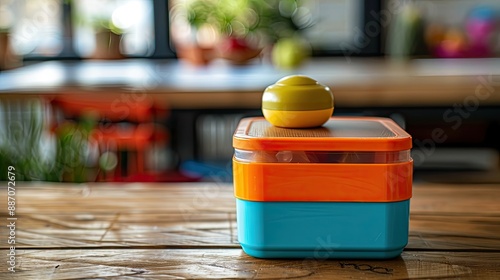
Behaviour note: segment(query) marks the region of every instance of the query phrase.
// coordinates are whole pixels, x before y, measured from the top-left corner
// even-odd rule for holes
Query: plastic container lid
[[[233,148],[243,150],[292,151],[399,151],[411,149],[412,145],[411,136],[390,119],[386,118],[366,117],[333,117],[321,127],[316,128],[300,129],[281,128],[273,126],[262,117],[243,119],[239,124],[235,132],[233,139]]]
[[[262,108],[265,109],[287,111],[296,111],[315,110],[328,109],[333,107],[333,96],[329,88],[318,83],[317,81],[305,76],[290,76],[283,78],[276,83],[266,88],[263,95],[262,102]]]

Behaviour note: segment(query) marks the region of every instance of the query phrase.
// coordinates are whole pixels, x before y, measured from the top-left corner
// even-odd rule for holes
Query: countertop
[[[224,63],[217,63],[204,67],[194,67],[176,60],[149,60],[133,59],[114,61],[85,60],[81,61],[47,61],[0,73],[0,97],[21,97],[42,96],[51,97],[59,95],[84,94],[98,96],[104,94],[122,99],[122,94],[146,94],[152,98],[166,103],[173,109],[200,109],[215,108],[260,109],[262,92],[269,85],[274,83],[282,77],[293,74],[302,74],[310,76],[331,88],[334,93],[336,106],[343,107],[445,106],[453,106],[458,103],[473,106],[476,101],[481,105],[496,106],[500,105],[500,72],[500,58],[472,59],[417,59],[396,63],[384,59],[366,58],[340,58],[318,58],[312,59],[302,67],[291,71],[281,71],[264,62],[250,65],[237,66]]]
[[[500,279],[500,184],[441,184],[419,183],[414,184],[411,202],[409,243],[400,257],[389,260],[325,260],[319,259],[273,260],[257,259],[244,254],[237,240],[236,211],[232,185],[225,183],[136,183],[122,184],[100,183],[78,184],[48,183],[17,183],[15,196],[16,210],[12,217],[7,210],[5,181],[2,188],[2,207],[0,211],[4,224],[9,222],[8,218],[15,218],[16,273],[10,273],[6,264],[8,248],[5,226],[0,237],[1,256],[0,279],[116,279],[157,279],[162,278],[187,279],[218,278],[286,279],[290,278],[311,279],[433,279],[437,278]]]

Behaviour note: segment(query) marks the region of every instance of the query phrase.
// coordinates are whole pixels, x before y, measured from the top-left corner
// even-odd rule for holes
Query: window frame
[[[153,7],[154,43],[155,48],[152,54],[147,56],[126,56],[125,59],[143,58],[150,59],[168,59],[177,58],[176,54],[172,47],[170,35],[169,18],[169,1],[163,0],[152,0]],[[43,56],[30,54],[23,57],[23,61],[71,60],[83,60],[87,58],[80,56],[75,52],[73,38],[74,34],[73,30],[72,9],[71,1],[61,1],[62,10],[63,32],[63,48],[59,54],[52,56]],[[381,0],[361,0],[362,4],[360,9],[359,20],[359,27],[363,30],[367,23],[373,21],[377,23],[382,33],[382,27],[379,21],[374,16],[374,14],[379,14],[381,7]],[[356,52],[352,52],[352,56],[378,56],[382,55],[381,46],[381,40],[382,34],[377,35],[379,36],[370,37],[370,42],[365,46]],[[336,48],[331,49],[313,50],[312,55],[317,57],[336,56],[344,55],[347,50],[343,50]]]
[[[175,58],[176,56],[174,52],[170,47],[169,42],[169,29],[168,8],[167,1],[163,0],[152,0],[153,8],[154,47],[155,46],[153,53],[151,55],[143,56],[126,56],[125,59],[144,58],[154,59]],[[61,52],[59,54],[52,56],[42,56],[34,54],[29,54],[23,57],[23,61],[36,61],[59,60],[82,60],[87,59],[78,55],[75,50],[73,39],[74,34],[73,30],[72,9],[71,1],[61,1],[63,28],[63,44]]]
[[[356,27],[363,31],[363,36],[360,40],[368,40],[369,43],[364,46],[357,48],[357,50],[351,49],[341,49],[337,46],[329,49],[313,50],[312,55],[316,57],[337,56],[342,56],[349,52],[349,55],[356,56],[382,56],[381,41],[383,30],[379,19],[375,18],[375,15],[380,15],[381,7],[381,0],[360,0],[360,6],[359,17],[357,20],[358,23]],[[380,31],[378,35],[368,37],[365,31],[367,24],[373,22],[378,27]],[[358,47],[352,42],[346,42],[349,46]]]

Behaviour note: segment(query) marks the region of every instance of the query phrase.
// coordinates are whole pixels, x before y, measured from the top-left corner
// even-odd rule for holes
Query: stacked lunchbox
[[[408,242],[409,204],[412,192],[412,161],[410,151],[412,143],[410,135],[390,119],[365,117],[333,117],[321,127],[306,129],[295,129],[274,127],[265,118],[244,118],[239,124],[232,139],[235,152],[233,160],[234,190],[237,202],[237,216],[238,238],[244,251],[253,257],[267,258],[391,258],[399,255]]]

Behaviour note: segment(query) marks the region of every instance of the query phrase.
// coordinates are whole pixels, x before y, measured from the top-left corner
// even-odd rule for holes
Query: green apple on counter
[[[288,37],[279,39],[274,46],[272,50],[272,61],[275,66],[279,68],[286,69],[291,69],[296,68],[309,58],[311,51],[309,43],[299,37],[295,36],[293,37]]]

